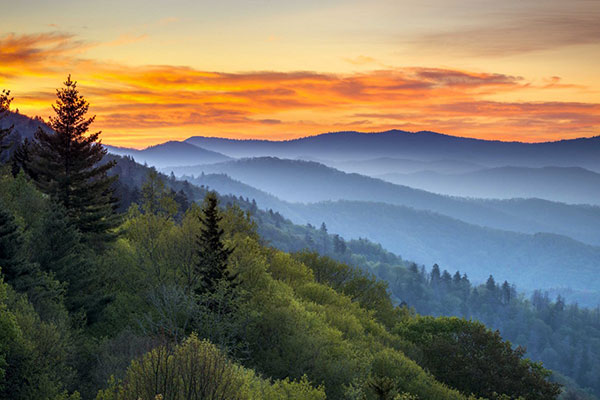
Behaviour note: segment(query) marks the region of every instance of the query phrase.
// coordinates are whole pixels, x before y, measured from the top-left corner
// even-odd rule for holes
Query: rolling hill
[[[456,160],[478,164],[489,167],[496,167],[509,165],[534,167],[553,166],[577,166],[600,172],[600,137],[586,138],[540,143],[530,143],[491,141],[451,136],[427,131],[413,133],[398,130],[376,133],[346,132],[329,133],[286,141],[246,140],[237,140],[197,136],[189,138],[186,142],[234,157],[246,157],[273,156],[293,159],[297,158],[318,159],[334,162],[371,159],[385,157],[425,161]]]
[[[340,200],[307,204],[289,203],[221,174],[206,174],[190,180],[193,184],[207,186],[221,193],[256,199],[259,208],[271,208],[297,224],[310,224],[317,227],[324,221],[330,233],[337,233],[348,239],[365,238],[380,243],[387,249],[407,259],[430,266],[436,263],[449,270],[459,270],[475,281],[482,282],[492,273],[496,278],[516,283],[521,289],[572,289],[569,299],[585,301],[585,295],[594,303],[598,297],[597,288],[600,283],[597,276],[600,271],[600,247],[588,245],[565,236],[551,233],[539,233],[525,234],[475,225],[433,212],[409,207],[373,202]],[[565,205],[537,200],[532,200],[520,204],[552,213],[552,207]],[[518,214],[519,202],[492,202],[502,204],[498,207],[508,213]]]
[[[170,141],[157,145],[148,147],[142,150],[138,150],[129,148],[106,146],[109,152],[118,155],[133,157],[137,162],[144,163],[158,167],[163,167],[171,165],[198,164],[207,164],[226,161],[232,159],[222,154],[195,146],[185,142]]]
[[[600,174],[578,167],[549,167],[537,168],[515,167],[499,167],[458,174],[442,173],[438,171],[424,171],[406,174],[388,173],[380,175],[381,179],[398,184],[442,194],[483,198],[505,199],[516,198],[538,198],[574,204],[591,204],[600,205]]]
[[[517,200],[503,202],[461,198],[446,196],[394,184],[362,175],[345,173],[318,163],[296,160],[287,160],[270,157],[261,157],[200,166],[166,168],[166,172],[173,171],[178,175],[225,174],[234,179],[261,190],[287,202],[311,203],[325,201],[349,200],[379,202],[411,207],[420,210],[428,210],[472,224],[504,230],[526,233],[548,232],[569,236],[577,240],[600,246],[600,207],[574,206],[557,203],[540,202],[533,200]]]
[[[385,248],[407,259],[430,265],[437,263],[447,269],[464,271],[474,280],[483,281],[492,273],[497,280],[509,280],[524,289],[566,287],[575,289],[597,291],[600,286],[600,247],[587,245],[564,236],[546,233],[524,234],[477,226],[434,213],[401,206],[380,203],[349,201],[338,201],[296,206],[295,211],[313,225],[325,221],[330,232],[339,233],[348,238],[364,237],[381,244]]]
[[[386,157],[364,160],[355,160],[340,162],[322,162],[328,165],[345,172],[352,173],[357,173],[370,176],[377,177],[384,174],[410,174],[425,171],[432,171],[445,174],[456,174],[476,171],[484,168],[482,165],[460,160],[446,160],[424,161]]]

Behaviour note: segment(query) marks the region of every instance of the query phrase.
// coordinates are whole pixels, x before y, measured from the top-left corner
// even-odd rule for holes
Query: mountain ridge
[[[223,154],[210,150],[205,149],[185,142],[175,141],[169,141],[157,145],[149,146],[140,150],[130,148],[105,145],[106,149],[113,154],[130,156],[143,163],[147,163],[159,167],[163,167],[171,164],[175,162],[181,162],[208,163],[206,164],[231,160],[231,158]]]
[[[312,203],[327,201],[347,200],[385,203],[411,207],[423,210],[428,210],[469,223],[499,229],[526,233],[545,232],[553,232],[573,237],[578,240],[592,244],[600,244],[600,230],[594,226],[600,223],[600,209],[596,207],[587,207],[571,206],[559,203],[536,202],[527,200],[498,202],[441,195],[405,186],[397,185],[377,179],[357,174],[349,174],[315,162],[280,159],[273,157],[257,157],[259,158],[235,160],[221,163],[191,167],[178,167],[162,169],[168,173],[172,171],[178,176],[223,173],[234,179],[289,202]],[[553,211],[550,216],[533,212],[538,205]],[[558,221],[561,214],[569,215],[571,222],[566,224],[562,219]],[[527,205],[527,210],[518,210],[521,204]],[[558,210],[560,215],[554,215]],[[574,223],[578,229],[573,228]]]
[[[430,161],[442,159],[458,159],[491,167],[509,165],[537,167],[546,165],[569,166],[579,166],[600,172],[600,136],[588,138],[566,139],[558,141],[534,143],[494,141],[454,136],[428,131],[422,131],[414,133],[400,130],[392,130],[376,133],[367,133],[352,131],[336,132],[282,141],[232,139],[196,136],[184,140],[192,144],[237,158],[255,156],[273,156],[287,158],[300,158],[308,156],[334,161],[366,160],[370,158],[385,157],[408,158],[424,161]]]
[[[426,170],[408,173],[386,173],[373,176],[394,183],[428,191],[452,196],[473,197],[484,199],[537,198],[572,204],[585,204],[600,205],[600,174],[596,172],[577,166],[565,167],[549,166],[541,167],[527,167],[506,166],[502,167],[487,168],[463,173],[442,173],[438,171]]]

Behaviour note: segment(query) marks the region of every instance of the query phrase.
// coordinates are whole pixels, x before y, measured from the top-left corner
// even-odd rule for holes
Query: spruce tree
[[[5,281],[9,283],[13,283],[19,278],[30,273],[28,266],[23,257],[22,248],[24,240],[12,214],[0,205],[0,268]]]
[[[209,192],[206,196],[202,210],[202,214],[199,218],[202,225],[201,232],[197,240],[198,248],[198,261],[196,267],[196,271],[200,277],[200,287],[195,291],[199,294],[212,293],[216,291],[218,285],[222,283],[228,284],[233,286],[235,277],[230,274],[227,268],[229,256],[232,254],[232,249],[226,248],[223,242],[223,236],[224,232],[220,225],[222,218],[219,213],[217,195],[213,192]]]
[[[19,173],[22,170],[31,177],[35,180],[34,173],[29,167],[31,159],[30,151],[31,147],[31,143],[27,137],[21,143],[17,145],[11,157],[11,170],[13,177],[16,177]]]
[[[25,257],[24,238],[12,214],[0,204],[0,279],[11,285],[16,291],[27,294],[28,298],[42,317],[52,315],[57,306],[62,300],[63,286],[51,276],[40,270],[38,264],[32,262]]]
[[[10,97],[10,91],[3,90],[0,94],[0,121],[4,118],[9,111],[10,105],[13,98]],[[4,128],[0,127],[0,160],[3,152],[10,147],[10,143],[6,142],[8,137],[12,131],[13,126],[8,126],[10,127]]]
[[[107,172],[115,165],[114,161],[103,162],[106,151],[99,141],[100,132],[88,134],[88,129],[96,117],[86,118],[89,104],[79,92],[75,83],[69,76],[62,89],[57,90],[57,102],[53,106],[56,116],[50,118],[49,125],[54,132],[48,133],[39,127],[32,148],[29,169],[39,188],[63,205],[72,220],[87,242],[93,242],[97,245],[114,237],[110,230],[116,226],[116,200],[113,196],[113,183],[118,177],[108,177]]]

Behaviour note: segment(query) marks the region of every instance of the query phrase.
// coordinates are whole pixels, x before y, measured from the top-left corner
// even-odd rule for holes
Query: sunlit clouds
[[[388,129],[429,130],[455,135],[502,140],[540,141],[600,135],[600,83],[583,60],[581,69],[574,68],[573,60],[598,45],[600,33],[593,2],[577,1],[572,9],[565,11],[562,2],[548,1],[545,12],[529,13],[530,1],[521,6],[515,2],[492,14],[473,3],[473,12],[481,16],[468,24],[468,17],[447,9],[448,20],[425,32],[409,22],[400,36],[386,16],[400,7],[384,1],[370,7],[361,1],[349,6],[336,2],[320,14],[317,2],[309,2],[301,14],[262,15],[255,10],[244,17],[223,13],[223,23],[234,24],[223,28],[213,26],[215,20],[202,16],[202,25],[183,13],[164,16],[125,25],[120,15],[102,31],[93,23],[78,28],[54,21],[19,32],[0,32],[0,88],[10,89],[15,97],[13,106],[27,115],[49,117],[56,90],[70,73],[91,105],[91,112],[97,115],[95,129],[102,130],[104,143],[139,147],[194,135],[286,139],[339,130],[383,131]],[[370,20],[352,29],[341,22],[305,28],[304,39],[299,28],[304,17],[318,22],[325,15],[349,16],[362,9],[381,13],[381,33]],[[423,9],[403,9],[404,15],[425,21]],[[292,5],[277,5],[271,12],[285,11]],[[545,54],[552,55],[556,63],[545,61]],[[556,58],[558,50],[570,56]],[[589,52],[592,62],[599,56]]]

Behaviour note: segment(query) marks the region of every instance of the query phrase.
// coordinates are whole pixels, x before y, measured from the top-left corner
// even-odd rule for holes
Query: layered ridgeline
[[[157,145],[148,147],[141,150],[119,147],[107,146],[107,150],[113,154],[132,157],[135,161],[158,167],[164,167],[172,165],[178,165],[202,162],[203,163],[215,163],[230,160],[231,158],[217,152],[203,149],[185,142],[170,141]]]
[[[482,198],[507,199],[512,198],[540,198],[574,204],[578,203],[600,205],[600,174],[578,167],[549,167],[537,168],[515,167],[499,167],[488,169],[482,169],[465,173],[450,174],[428,170],[411,173],[386,173],[375,176],[387,181],[433,192],[459,196],[466,196]]]
[[[600,207],[577,206],[533,199],[496,201],[446,197],[355,174],[347,174],[314,162],[284,160],[273,158],[255,158],[195,167],[168,168],[179,174],[196,174],[188,177],[192,183],[209,186],[224,193],[230,193],[256,199],[259,205],[274,209],[297,223],[318,225],[324,221],[331,231],[348,238],[365,237],[380,243],[387,249],[406,258],[430,265],[437,262],[449,269],[466,271],[474,280],[482,282],[491,274],[502,280],[514,281],[523,289],[575,289],[568,292],[569,300],[595,306],[599,299],[598,261],[600,257]],[[246,184],[231,180],[227,176],[238,179]],[[212,171],[227,175],[211,175]],[[295,202],[311,202],[305,205]]]
[[[332,162],[345,162],[383,158],[406,159],[418,161],[450,161],[473,164],[490,167],[498,167],[507,165],[533,167],[555,166],[568,167],[577,166],[600,172],[600,137],[576,139],[542,143],[528,143],[491,141],[457,137],[426,131],[417,133],[396,130],[378,133],[340,132],[324,134],[286,141],[246,140],[237,140],[197,136],[185,140],[189,143],[234,157],[249,157],[272,156],[283,158],[300,158],[308,160],[320,160]]]
[[[215,164],[164,168],[164,172],[173,172],[178,176],[198,177],[203,173],[208,174],[221,173],[289,202],[312,203],[324,201],[349,200],[380,202],[431,211],[469,223],[497,229],[526,233],[549,232],[568,236],[593,245],[600,245],[600,207],[588,206],[575,206],[536,199],[518,199],[502,201],[484,200],[444,196],[405,186],[394,184],[362,175],[346,173],[316,162],[282,159],[271,157],[261,157],[238,160]]]

